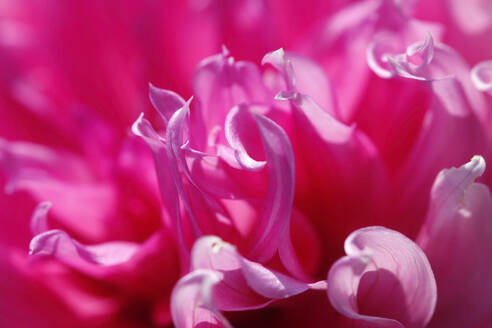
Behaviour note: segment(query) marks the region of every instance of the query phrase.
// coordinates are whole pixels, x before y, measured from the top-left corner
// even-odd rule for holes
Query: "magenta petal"
[[[345,251],[348,255],[336,261],[328,273],[328,294],[330,301],[336,310],[349,318],[357,320],[357,325],[374,324],[378,327],[425,327],[431,318],[435,307],[437,294],[436,289],[436,283],[429,263],[423,251],[412,241],[398,232],[381,227],[367,227],[354,232],[345,240]]]
[[[190,328],[201,327],[201,325],[207,325],[207,327],[230,327],[229,323],[215,307],[213,297],[213,288],[220,280],[220,275],[212,270],[199,269],[192,272],[180,279],[174,288],[171,297],[171,312],[174,324],[178,328]]]
[[[430,327],[476,327],[490,317],[492,310],[492,264],[488,260],[492,246],[492,225],[490,221],[492,214],[492,200],[490,192],[486,186],[473,181],[484,173],[485,167],[485,160],[479,156],[474,156],[471,161],[460,167],[442,170],[437,177],[431,190],[431,201],[426,221],[417,240],[429,259],[435,274],[439,296],[436,311]]]

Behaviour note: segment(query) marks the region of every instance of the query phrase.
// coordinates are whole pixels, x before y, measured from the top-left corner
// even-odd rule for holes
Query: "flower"
[[[161,3],[99,2],[52,4],[8,2],[0,13],[8,23],[0,30],[17,32],[15,38],[0,38],[7,64],[12,66],[0,88],[0,102],[5,105],[0,154],[1,183],[9,194],[0,196],[1,205],[13,220],[6,219],[0,237],[4,277],[18,283],[0,286],[7,302],[0,304],[0,323],[21,326],[125,327],[164,326],[173,323],[176,327],[225,326],[271,326],[484,327],[491,313],[491,268],[486,258],[492,241],[490,175],[485,174],[485,161],[490,158],[490,63],[475,56],[479,42],[468,48],[453,36],[463,33],[482,33],[488,29],[486,17],[470,28],[455,9],[472,10],[476,7],[447,0],[454,17],[433,16],[422,2],[383,0],[310,2],[245,0],[199,2],[167,1]],[[39,309],[29,304],[28,299],[43,300]],[[33,41],[44,39],[47,51]]]

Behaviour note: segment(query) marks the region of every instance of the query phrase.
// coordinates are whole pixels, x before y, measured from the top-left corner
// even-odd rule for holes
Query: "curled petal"
[[[277,249],[281,251],[279,254],[284,265],[291,273],[298,277],[302,277],[304,275],[293,248],[290,236],[290,225],[291,209],[294,195],[295,179],[295,164],[293,151],[288,137],[283,129],[274,122],[263,115],[255,114],[255,118],[260,132],[265,150],[266,158],[268,165],[268,189],[264,207],[262,213],[257,232],[253,238],[253,246],[250,252],[250,256],[260,262],[268,261],[274,254]]]
[[[303,292],[311,288],[316,289],[322,288],[319,283],[312,284],[304,283],[279,272],[269,269],[259,263],[251,261],[245,258],[230,244],[223,241],[218,237],[212,236],[206,236],[197,240],[192,251],[192,269],[210,269],[221,273],[221,282],[217,286],[217,306],[223,310],[240,310],[264,307],[273,299],[283,299]]]
[[[431,318],[434,311],[437,296],[435,279],[428,261],[421,249],[412,241],[398,232],[381,227],[367,227],[354,232],[345,240],[345,251],[348,255],[335,262],[329,272],[327,281],[328,285],[327,291],[331,303],[337,311],[349,318],[356,320],[357,324],[375,324],[379,327],[425,327]]]
[[[213,291],[214,287],[220,280],[220,275],[212,270],[199,269],[192,272],[180,279],[174,288],[171,297],[171,312],[174,324],[178,328],[190,328],[199,327],[205,325],[212,327],[230,327],[229,323],[215,307],[213,296]]]
[[[285,79],[286,85],[286,91],[296,91],[296,77],[294,73],[294,69],[292,64],[287,58],[286,60],[285,51],[281,48],[265,55],[262,60],[262,65],[269,64],[271,65],[280,72],[281,72]]]
[[[492,283],[490,279],[492,272],[492,264],[484,259],[488,258],[492,247],[492,224],[490,220],[492,213],[492,198],[490,192],[486,186],[473,181],[484,173],[485,167],[485,160],[480,156],[474,156],[471,161],[460,167],[442,170],[438,175],[434,183],[431,193],[431,201],[426,220],[421,230],[417,240],[429,259],[436,277],[439,297],[435,314],[430,327],[474,327],[489,317],[492,310]]]
[[[478,89],[482,91],[487,91],[492,89],[492,61],[485,61],[478,64],[472,68],[471,73],[470,72],[472,81],[476,87]]]
[[[431,63],[434,57],[434,42],[430,33],[427,33],[424,41],[419,41],[412,44],[408,47],[405,53],[396,55],[393,51],[395,42],[399,36],[388,33],[382,33],[376,37],[374,41],[368,46],[366,53],[368,63],[370,68],[379,76],[383,78],[391,78],[396,76],[425,81],[432,81],[432,80],[447,77],[430,73],[428,67]]]
[[[320,221],[315,223],[320,232],[330,236],[322,241],[326,249],[335,249],[336,245],[343,241],[342,237],[360,226],[360,218],[370,212],[373,217],[381,217],[380,212],[385,205],[383,201],[388,189],[386,172],[377,150],[368,137],[354,125],[349,126],[341,122],[327,111],[323,109],[310,97],[294,90],[287,90],[279,96],[290,102],[293,114],[294,142],[294,150],[298,155],[296,159],[297,172],[304,174],[297,182],[296,188],[303,188],[310,192],[296,194],[296,203],[305,206],[306,211],[312,211],[314,217],[320,217]],[[330,216],[330,221],[321,218]],[[331,163],[328,170],[325,163]],[[354,207],[352,202],[357,202],[358,206]],[[303,199],[303,194],[310,196]],[[284,80],[288,78],[284,72]],[[325,181],[321,185],[318,181]],[[343,220],[344,224],[339,224]]]
[[[196,104],[201,114],[206,126],[207,131],[211,131],[216,126],[223,126],[225,117],[233,106],[243,103],[268,103],[270,98],[266,88],[263,83],[263,79],[257,66],[250,62],[236,61],[226,53],[222,53],[208,58],[201,62],[197,68],[193,77],[193,86],[194,94],[197,99]]]
[[[151,84],[149,84],[149,97],[153,106],[158,111],[163,121],[166,126],[172,115],[180,108],[184,106],[185,102],[182,97],[174,92],[167,90],[158,88]]]
[[[256,171],[261,170],[266,165],[266,161],[258,161],[251,158],[246,149],[245,144],[249,139],[256,141],[253,135],[256,129],[256,123],[247,105],[240,105],[232,108],[226,118],[225,125],[225,131],[226,139],[234,150],[235,157],[239,164],[245,169]]]

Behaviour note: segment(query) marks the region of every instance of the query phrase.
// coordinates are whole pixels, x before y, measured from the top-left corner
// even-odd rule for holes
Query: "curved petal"
[[[127,262],[136,252],[140,246],[136,244],[128,242],[110,242],[89,246],[83,245],[70,237],[67,233],[61,230],[49,230],[36,236],[31,240],[29,248],[30,248],[29,254],[32,256],[42,256],[55,257],[60,261],[69,265],[89,275],[98,276],[104,275],[104,271],[99,270],[102,267],[109,267]]]
[[[149,97],[153,106],[159,113],[165,125],[167,125],[171,117],[179,108],[183,107],[185,103],[184,99],[175,92],[155,87],[151,82],[149,85]]]
[[[368,217],[376,219],[383,218],[384,202],[389,191],[387,180],[387,173],[377,150],[369,138],[354,125],[349,126],[341,122],[324,110],[311,98],[298,92],[294,89],[279,93],[279,98],[290,101],[292,109],[294,136],[293,140],[297,171],[300,178],[296,182],[296,190],[304,190],[296,195],[296,205],[308,213],[316,220],[315,224],[323,236],[324,249],[336,249],[336,244],[343,242],[343,236],[362,226],[362,220]],[[285,81],[294,80],[294,72],[286,67],[292,66],[289,61],[284,59],[281,52],[277,51],[266,56],[264,62],[273,63],[284,76]],[[355,201],[359,206],[352,206]],[[325,163],[330,163],[328,168]]]
[[[492,247],[492,224],[490,220],[492,213],[492,198],[487,186],[473,182],[485,172],[485,160],[479,156],[474,156],[471,161],[460,167],[442,170],[438,175],[432,188],[430,206],[426,220],[421,230],[417,240],[429,259],[436,277],[439,296],[436,311],[430,327],[474,327],[489,317],[492,312],[492,283],[490,279],[492,272],[492,264],[484,259],[488,258]]]
[[[492,61],[485,61],[480,63],[473,67],[470,73],[471,74],[471,78],[474,84],[479,90],[483,91],[487,91],[492,89]]]
[[[225,135],[227,140],[234,151],[235,158],[241,166],[242,168],[253,171],[257,171],[262,169],[266,165],[266,161],[259,161],[251,158],[246,149],[252,149],[251,144],[255,145],[259,144],[257,136],[255,135],[256,123],[247,105],[244,104],[233,107],[228,114],[225,121]]]
[[[192,269],[210,269],[221,273],[221,282],[217,284],[216,295],[217,307],[223,310],[240,310],[261,308],[270,303],[271,299],[283,299],[299,294],[309,289],[324,289],[321,283],[310,284],[302,282],[274,270],[269,269],[259,263],[251,261],[239,254],[235,247],[215,236],[206,236],[197,240],[192,251]]]
[[[243,103],[268,103],[270,98],[259,70],[253,63],[239,61],[237,62],[226,52],[208,58],[201,62],[197,68],[193,77],[193,88],[196,98],[196,105],[200,111],[208,131],[210,131],[216,126],[222,127],[227,114],[233,106]]]
[[[31,232],[34,235],[40,234],[48,230],[47,219],[47,214],[50,209],[53,205],[49,202],[42,202],[37,206],[33,213],[30,224]]]
[[[209,327],[231,327],[229,323],[215,307],[213,297],[213,292],[214,287],[220,280],[220,275],[211,270],[196,270],[181,278],[174,288],[171,297],[171,312],[174,324],[178,328],[195,328],[205,324]]]
[[[328,274],[328,296],[335,309],[343,315],[355,320],[357,325],[375,324],[379,327],[425,327],[433,315],[437,296],[435,279],[430,265],[423,251],[412,241],[398,232],[381,227],[367,227],[354,232],[345,240],[345,251],[348,255],[335,262]]]
[[[188,248],[185,239],[183,229],[181,222],[181,213],[179,199],[177,189],[173,179],[170,160],[169,160],[164,141],[153,128],[149,121],[143,118],[143,112],[132,126],[132,132],[143,140],[151,149],[153,154],[160,194],[163,205],[163,217],[164,223],[172,228],[178,241],[183,268],[188,268],[189,255]]]

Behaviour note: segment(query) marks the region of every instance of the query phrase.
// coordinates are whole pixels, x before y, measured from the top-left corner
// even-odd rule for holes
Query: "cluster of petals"
[[[0,10],[0,47],[5,68],[14,67],[0,79],[0,129],[0,185],[5,191],[0,200],[4,215],[0,237],[0,292],[0,326],[25,327],[140,327],[173,325],[178,328],[251,326],[368,327],[487,327],[492,317],[492,262],[487,260],[492,249],[492,176],[484,170],[492,150],[492,47],[480,50],[485,37],[492,35],[492,7],[488,1],[347,0],[298,2],[269,0],[209,1],[177,1],[121,3],[90,1],[83,5],[33,2],[32,6],[9,0]],[[103,32],[101,39],[81,38],[79,47],[71,40],[77,24],[66,31],[64,14],[73,14],[79,24],[92,20]],[[144,47],[132,33],[145,33],[156,28]],[[85,52],[98,75],[82,70]],[[33,41],[37,38],[49,41],[47,54]],[[65,54],[56,52],[60,44],[69,45]],[[53,19],[50,28],[35,29]],[[112,27],[112,18],[125,29]]]

